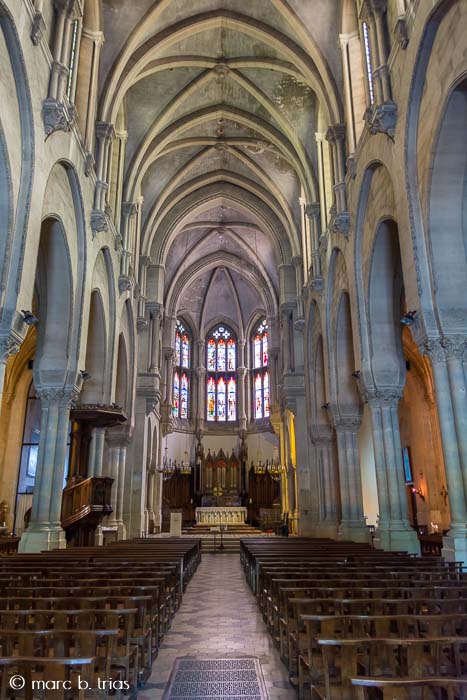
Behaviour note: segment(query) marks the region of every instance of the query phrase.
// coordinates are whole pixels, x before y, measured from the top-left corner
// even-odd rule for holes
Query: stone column
[[[31,517],[29,527],[23,534],[19,548],[21,552],[38,552],[45,549],[62,548],[66,547],[65,534],[61,526],[61,511],[65,464],[68,438],[70,409],[77,396],[76,388],[36,387],[36,392],[41,401],[41,420],[39,450]]]
[[[102,427],[94,427],[92,431],[91,442],[89,454],[88,469],[88,477],[99,477],[103,475],[103,461],[106,429]]]
[[[465,471],[467,453],[465,443],[466,439],[465,428],[466,413],[465,380],[462,364],[462,357],[465,345],[465,339],[447,339],[430,340],[419,349],[430,357],[434,377],[436,398],[445,466],[451,516],[451,522],[448,535],[443,538],[443,556],[449,561],[467,561],[466,526],[467,522],[466,489],[467,482]]]
[[[116,490],[116,510],[117,532],[117,539],[126,539],[126,526],[123,518],[124,500],[125,477],[126,463],[127,447],[128,443],[127,439],[122,439],[119,450],[118,472],[118,476]]]
[[[305,211],[306,215],[309,219],[311,228],[312,266],[312,273],[311,286],[317,291],[321,291],[323,287],[323,282],[321,260],[319,248],[320,246],[320,237],[321,233],[320,228],[320,206],[318,202],[307,204]]]
[[[78,67],[76,73],[79,77],[76,94],[75,102],[78,114],[77,121],[82,134],[85,148],[90,155],[94,147],[94,132],[97,102],[98,73],[100,53],[104,39],[103,32],[93,32],[83,28],[81,35],[81,48]]]
[[[386,39],[386,34],[384,24],[384,16],[387,4],[387,0],[372,0],[374,23],[374,36],[375,42],[374,53],[376,53],[376,46],[379,59],[379,64],[377,67],[378,78],[380,82],[382,102],[386,102],[392,99],[390,82],[389,69],[387,64],[388,56],[388,49]]]
[[[326,137],[330,144],[334,166],[333,171],[334,176],[333,183],[334,198],[336,213],[332,223],[334,231],[346,235],[348,234],[349,224],[349,217],[347,203],[347,196],[345,180],[345,163],[346,159],[345,148],[345,126],[341,124],[329,127]]]
[[[420,553],[418,538],[416,533],[409,523],[407,500],[403,475],[402,452],[398,419],[398,405],[403,392],[399,387],[368,390],[364,395],[370,407],[371,412],[376,474],[380,512],[379,534],[381,548],[389,550],[403,550],[413,553]]]
[[[336,450],[336,436],[331,427],[322,426],[315,429],[311,438],[316,451],[318,479],[320,519],[314,534],[323,537],[330,537],[337,540],[341,512],[339,480],[339,471]]]
[[[364,542],[369,542],[368,533],[364,518],[360,463],[358,444],[358,431],[361,424],[361,415],[333,415],[333,422],[335,427],[338,450],[341,509],[341,521],[339,532],[342,539]]]
[[[322,230],[326,230],[328,226],[329,220],[328,214],[332,204],[332,183],[330,177],[331,166],[330,165],[330,148],[325,148],[326,138],[326,133],[315,132],[315,138],[317,146],[318,160],[318,172],[320,203]]]

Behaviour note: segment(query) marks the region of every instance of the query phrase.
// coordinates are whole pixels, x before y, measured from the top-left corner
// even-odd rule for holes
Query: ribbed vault
[[[146,0],[132,4],[105,0],[103,20],[112,42],[104,46],[100,82],[100,120],[122,125],[127,137],[122,200],[141,203],[141,232],[138,254],[151,264],[164,268],[164,304],[175,316],[183,307],[197,324],[205,325],[211,297],[236,299],[239,326],[248,324],[250,313],[277,313],[280,293],[278,267],[302,256],[301,241],[303,203],[318,201],[316,133],[342,121],[339,87],[341,79],[335,48],[330,39],[338,27],[338,4],[320,0],[256,0],[247,6],[243,0],[198,0],[192,4],[176,0]]]

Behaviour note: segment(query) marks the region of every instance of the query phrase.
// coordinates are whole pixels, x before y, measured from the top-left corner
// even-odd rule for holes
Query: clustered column
[[[453,336],[446,338],[430,340],[421,347],[422,352],[428,354],[432,363],[436,392],[436,397],[449,497],[451,520],[448,536],[443,540],[443,556],[450,561],[467,560],[466,526],[467,522],[467,509],[466,505],[467,481],[467,392],[463,362],[463,357],[466,345],[466,338],[462,336]]]
[[[316,289],[321,290],[323,282],[320,251],[320,206],[318,202],[307,204],[305,211],[305,213],[309,220],[311,228],[312,262],[312,286]]]
[[[336,437],[330,425],[327,429],[323,425],[312,437],[312,443],[315,447],[319,474],[320,496],[320,521],[318,527],[320,535],[337,539],[338,531],[338,526],[341,516],[339,486],[339,476],[336,451]]]
[[[342,538],[357,541],[368,542],[368,532],[364,521],[362,488],[358,442],[358,431],[361,424],[361,415],[337,415],[332,418],[336,433],[338,451],[341,515],[340,534]]]
[[[65,547],[65,534],[61,526],[61,511],[65,464],[68,438],[70,409],[77,396],[76,388],[64,388],[36,387],[36,392],[41,402],[41,410],[40,439],[36,481],[30,523],[20,542],[20,551],[38,552],[44,549],[61,548]]]
[[[97,177],[94,200],[94,209],[92,217],[92,225],[94,231],[107,230],[107,223],[105,217],[105,213],[109,183],[109,167],[111,147],[113,141],[115,137],[115,130],[113,125],[105,122],[98,122],[96,125],[97,149],[98,153],[96,171]]]
[[[381,390],[375,389],[366,392],[365,396],[371,411],[376,473],[380,511],[379,516],[379,526],[380,544],[383,549],[394,550],[404,550],[414,553],[419,553],[419,545],[416,532],[410,527],[405,486],[402,476],[403,472],[401,441],[400,437],[398,413],[398,405],[403,391],[398,388]]]
[[[128,440],[127,435],[117,434],[109,434],[108,438],[109,450],[110,475],[113,479],[112,492],[112,515],[110,516],[109,525],[116,526],[117,530],[117,539],[126,539],[126,528],[123,519],[123,502],[126,462],[126,455]]]

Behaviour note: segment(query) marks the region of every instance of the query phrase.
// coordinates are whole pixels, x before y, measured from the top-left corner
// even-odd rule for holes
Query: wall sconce
[[[414,323],[417,315],[417,310],[411,310],[413,311],[408,311],[400,320],[401,325],[410,326]]]
[[[23,318],[24,323],[28,325],[36,325],[40,321],[39,320],[31,311],[27,310],[21,310],[21,314]]]
[[[414,495],[418,495],[424,502],[426,500],[422,490],[420,489],[418,489],[414,486],[412,486],[412,492]]]

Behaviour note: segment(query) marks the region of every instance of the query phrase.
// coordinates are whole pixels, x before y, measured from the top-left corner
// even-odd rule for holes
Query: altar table
[[[197,524],[202,524],[217,525],[221,524],[232,525],[236,525],[245,524],[247,513],[247,508],[243,507],[198,507],[195,511]]]

